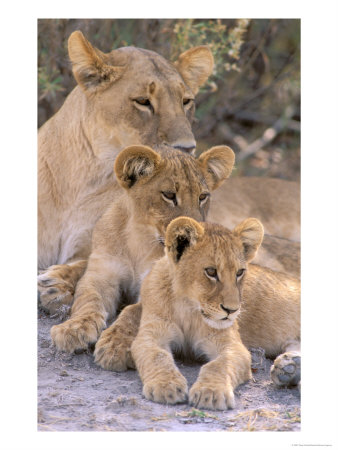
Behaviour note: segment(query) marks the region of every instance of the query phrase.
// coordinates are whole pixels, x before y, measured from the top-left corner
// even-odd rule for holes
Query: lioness
[[[121,191],[113,175],[114,159],[119,151],[131,144],[143,144],[153,146],[164,144],[189,152],[193,151],[196,144],[191,129],[194,110],[194,98],[200,86],[204,84],[213,69],[213,56],[206,46],[195,47],[181,54],[176,62],[172,64],[154,52],[131,47],[117,49],[105,54],[91,45],[78,30],[70,35],[68,43],[69,56],[73,66],[73,72],[78,85],[69,95],[60,110],[39,129],[38,184],[38,269],[46,269],[53,265],[71,264],[62,269],[59,275],[66,282],[83,274],[91,248],[91,236],[94,225],[113,199]],[[229,218],[245,218],[248,211],[265,221],[267,233],[293,239],[299,232],[299,186],[283,180],[257,180],[249,176],[233,180],[216,194],[209,219],[230,226]],[[75,289],[73,281],[69,281],[69,296]]]
[[[192,153],[196,144],[191,128],[194,111],[194,98],[199,88],[207,79],[213,68],[213,57],[209,49],[204,46],[193,48],[181,54],[176,62],[172,64],[154,52],[131,47],[117,49],[106,54],[95,48],[86,40],[79,30],[70,35],[68,43],[69,56],[72,63],[74,75],[78,85],[69,95],[60,110],[39,129],[38,184],[38,265],[40,269],[45,269],[54,264],[72,263],[72,270],[83,273],[91,247],[91,238],[93,226],[114,198],[118,195],[119,187],[114,177],[114,160],[119,151],[131,144],[144,144],[154,146],[164,144]]]
[[[204,355],[209,362],[202,366],[197,380],[189,391],[189,403],[196,407],[222,410],[235,407],[234,388],[251,378],[251,356],[241,340],[236,319],[239,313],[243,294],[243,282],[248,263],[254,256],[263,238],[263,227],[257,219],[248,219],[236,227],[232,233],[218,225],[199,223],[190,218],[181,217],[172,221],[168,226],[165,237],[165,256],[155,263],[151,271],[142,284],[140,298],[142,309],[140,329],[130,349],[143,384],[143,395],[148,399],[157,402],[174,404],[185,400],[188,394],[187,382],[176,366],[171,353],[171,349],[187,351],[191,349],[196,356]]]
[[[210,193],[230,175],[234,162],[234,153],[229,147],[223,146],[214,147],[205,152],[197,159],[178,150],[165,148],[159,153],[146,146],[131,146],[119,153],[115,161],[115,171],[116,177],[122,188],[121,194],[113,200],[111,207],[106,211],[95,227],[93,235],[93,248],[86,271],[77,285],[70,320],[51,328],[52,339],[59,349],[71,352],[77,349],[87,348],[88,344],[96,342],[101,332],[105,328],[108,317],[114,317],[121,298],[132,303],[137,301],[141,281],[155,260],[163,256],[163,244],[166,227],[172,219],[181,215],[187,215],[197,220],[205,220],[209,204]],[[50,283],[43,274],[40,278],[41,283]],[[60,306],[56,304],[48,305],[49,309]],[[46,298],[46,304],[48,299],[48,288]]]
[[[94,225],[121,190],[113,174],[114,157],[125,145],[140,143],[156,146],[161,143],[192,153],[196,144],[191,131],[191,126],[194,110],[194,96],[211,73],[213,66],[213,58],[208,47],[197,47],[184,52],[173,65],[156,53],[136,48],[121,48],[106,54],[95,48],[86,40],[80,31],[76,31],[69,38],[68,46],[70,58],[78,85],[67,98],[62,108],[39,129],[38,190],[38,264],[40,271],[45,271],[40,282],[39,295],[42,306],[53,313],[52,301],[57,305],[71,303],[78,280],[85,271],[91,248],[91,238]],[[267,232],[290,238],[290,230],[299,229],[299,205],[295,199],[297,189],[292,196],[293,204],[286,215],[284,204],[290,200],[290,183],[282,180],[264,182],[264,190],[253,177],[230,181],[229,187],[217,193],[211,212],[210,219],[228,225],[232,217],[239,219],[251,214],[267,220]],[[290,267],[277,261],[275,252],[269,258],[269,264],[276,269]],[[273,195],[277,190],[278,198]]]

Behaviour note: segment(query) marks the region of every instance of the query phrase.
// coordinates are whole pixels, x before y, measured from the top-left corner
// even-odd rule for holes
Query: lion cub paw
[[[83,317],[85,318],[78,317],[80,318],[72,318],[63,323],[56,325],[51,328],[51,337],[54,344],[58,350],[64,351],[72,353],[76,350],[80,350],[87,349],[89,344],[95,343],[98,338],[100,330],[104,329],[105,323],[102,318]]]
[[[131,353],[131,342],[129,342],[128,337],[123,335],[119,335],[118,331],[113,326],[103,331],[97,343],[96,343],[94,355],[96,363],[104,369],[119,372],[125,371],[129,368],[135,369],[135,365]]]
[[[156,380],[156,379],[146,382],[143,387],[143,394],[146,399],[156,402],[160,403],[171,404],[181,403],[186,401],[188,394],[187,380],[181,375],[172,376],[168,373],[167,379]]]
[[[191,388],[189,392],[189,403],[193,406],[200,409],[225,410],[229,408],[234,408],[235,404],[235,398],[233,390],[231,386],[223,385],[208,385],[201,383],[197,381]]]
[[[299,352],[295,351],[291,351],[280,355],[275,359],[274,363],[271,368],[271,378],[275,385],[279,387],[288,386],[292,386],[299,385],[300,381],[301,363],[301,357]]]
[[[38,298],[39,306],[50,314],[59,316],[64,319],[68,314],[73,301],[74,291],[74,286],[66,277],[65,269],[66,265],[54,265],[38,275]]]

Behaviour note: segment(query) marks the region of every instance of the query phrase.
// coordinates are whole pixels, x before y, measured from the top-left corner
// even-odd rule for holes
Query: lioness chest
[[[114,199],[119,198],[120,190],[115,180],[112,180],[97,191],[89,188],[86,192],[74,197],[70,204],[63,206],[63,212],[57,208],[39,213],[39,268],[45,268],[55,264],[64,264],[74,258],[88,258],[91,251],[92,233],[95,225],[103,214],[112,203]]]

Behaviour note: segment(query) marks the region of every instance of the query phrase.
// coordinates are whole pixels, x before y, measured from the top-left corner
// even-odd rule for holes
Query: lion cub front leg
[[[88,269],[77,285],[74,302],[71,313],[71,317],[63,323],[56,325],[51,328],[51,336],[54,343],[58,349],[72,353],[76,350],[87,349],[89,344],[95,343],[103,330],[106,326],[106,321],[109,316],[115,316],[120,294],[120,279],[119,274],[114,269],[118,266],[113,264],[105,264],[103,259],[98,259],[91,269],[88,265]]]
[[[131,346],[138,332],[139,328],[142,310],[142,306],[140,302],[126,307],[122,311],[115,322],[110,327],[103,331],[96,345],[94,354],[96,363],[105,369],[121,372],[126,370],[129,368],[135,369],[135,365],[131,353]]]
[[[158,317],[149,320],[143,327],[142,324],[139,333],[133,343],[131,349],[133,358],[137,369],[143,383],[143,394],[146,399],[159,403],[172,404],[183,402],[186,400],[188,391],[187,382],[176,366],[172,355],[169,349],[170,337],[174,331],[171,325],[163,321],[159,321]]]
[[[301,367],[301,363],[300,342],[296,340],[286,344],[283,349],[284,353],[281,354],[275,359],[270,371],[272,381],[276,386],[281,387],[285,387],[298,386],[300,389]]]
[[[40,307],[51,314],[56,314],[64,318],[70,310],[73,300],[75,290],[78,280],[82,277],[87,265],[87,260],[82,259],[66,264],[58,265],[54,265],[43,271],[38,276],[38,299]]]
[[[191,388],[189,392],[189,403],[195,407],[208,409],[225,410],[229,408],[234,408],[235,402],[234,389],[240,384],[248,380],[252,377],[251,370],[251,355],[240,341],[236,344],[225,344],[224,348],[219,352],[217,358],[202,366],[197,380]]]

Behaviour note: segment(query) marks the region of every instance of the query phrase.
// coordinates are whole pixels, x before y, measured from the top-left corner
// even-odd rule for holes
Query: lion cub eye
[[[214,281],[217,280],[217,281],[219,280],[216,268],[210,267],[204,269],[206,276]]]
[[[205,204],[203,203],[207,203],[206,202],[210,196],[210,194],[208,193],[202,193],[199,197],[199,199],[200,205]]]
[[[194,99],[190,98],[184,98],[183,101],[183,105],[186,106],[192,103],[193,103]]]
[[[242,277],[245,271],[245,269],[241,268],[243,269],[239,269],[236,274],[236,278],[238,279]]]
[[[172,192],[163,192],[162,190],[161,194],[165,201],[167,201],[172,202],[176,207],[177,203],[176,193]]]

